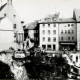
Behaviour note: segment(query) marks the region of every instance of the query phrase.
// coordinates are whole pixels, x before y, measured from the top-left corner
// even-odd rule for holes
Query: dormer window
[[[16,24],[14,24],[14,29],[16,29]]]

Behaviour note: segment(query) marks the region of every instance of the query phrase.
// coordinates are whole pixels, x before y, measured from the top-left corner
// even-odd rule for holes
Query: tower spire
[[[9,4],[12,4],[12,0],[7,0],[8,5]]]

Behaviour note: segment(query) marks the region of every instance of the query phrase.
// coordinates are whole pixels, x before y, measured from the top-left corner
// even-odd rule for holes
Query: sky
[[[53,14],[57,12],[60,12],[60,18],[67,18],[71,17],[69,18],[73,17],[73,9],[76,9],[74,8],[79,9],[80,9],[80,0],[11,0],[13,1],[13,5],[15,9],[19,15],[21,19],[22,20],[26,23],[29,23],[35,21],[33,20],[38,20],[43,18],[49,14]],[[3,4],[8,1],[6,0],[2,0],[2,4]],[[0,6],[1,4],[1,0],[0,1]]]

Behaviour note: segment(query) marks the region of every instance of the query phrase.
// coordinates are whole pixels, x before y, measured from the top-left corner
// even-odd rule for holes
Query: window
[[[74,33],[73,29],[72,32],[73,33]]]
[[[48,24],[48,27],[50,27],[50,24]]]
[[[4,17],[6,17],[6,14],[4,14]]]
[[[70,40],[70,37],[68,37],[68,40]]]
[[[67,33],[66,29],[65,32],[66,33]]]
[[[56,24],[54,24],[54,27],[56,27]]]
[[[70,34],[70,30],[68,30],[69,35]]]
[[[45,34],[45,30],[43,30],[42,33]]]
[[[61,34],[63,34],[63,30],[62,29]]]
[[[61,37],[61,40],[63,40],[63,37]]]
[[[53,42],[56,42],[56,37],[54,37],[53,40]]]
[[[70,26],[70,24],[67,25]]]
[[[72,40],[74,40],[74,37],[72,37]]]
[[[53,30],[53,34],[56,34],[56,30]]]
[[[50,30],[48,30],[48,34],[50,35]]]
[[[14,33],[14,37],[16,37],[16,33]]]
[[[48,42],[52,41],[51,40],[49,36],[48,38]]]
[[[16,29],[16,24],[14,24],[14,29]]]
[[[45,41],[45,37],[43,37],[43,41]]]
[[[74,26],[74,24],[71,24],[71,26]]]
[[[51,45],[47,45],[47,48],[50,49],[51,47]]]
[[[56,46],[54,44],[53,46],[53,50],[55,50]]]
[[[17,15],[13,15],[15,19],[16,16]]]
[[[46,45],[42,45],[42,48],[45,49],[46,49]]]
[[[76,56],[76,62],[78,62],[78,56]]]

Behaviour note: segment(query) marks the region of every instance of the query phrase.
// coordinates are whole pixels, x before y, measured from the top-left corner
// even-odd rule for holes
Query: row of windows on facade
[[[6,15],[8,14],[4,14],[4,17],[8,16]],[[13,15],[14,19],[16,16],[17,15]]]
[[[56,27],[56,24],[53,24],[54,27]],[[43,24],[43,26],[44,28],[46,24]],[[48,27],[50,27],[50,24],[48,24]]]
[[[68,30],[68,32],[66,29],[64,33],[62,29],[61,34],[66,33],[73,34],[74,33],[73,29],[72,31]],[[56,34],[56,30],[53,30],[53,34]],[[51,34],[51,32],[52,31],[48,30],[48,34]],[[43,29],[42,34],[45,34],[45,30],[44,31]]]
[[[14,29],[16,29],[16,24],[13,25]],[[15,17],[16,17],[16,15],[12,15]],[[3,15],[6,17],[6,14]]]
[[[23,35],[24,37],[23,33],[14,33],[14,38],[16,38],[15,42],[18,41],[16,42],[20,42],[24,41]]]
[[[74,37],[68,37],[68,40],[74,40]],[[50,42],[52,38],[48,37],[48,42]],[[54,37],[53,40],[53,42],[56,42],[56,37]],[[42,41],[45,41],[46,40],[44,36],[42,39]],[[64,40],[64,37],[61,37],[61,40]]]
[[[56,49],[56,45],[55,44],[51,45],[49,44],[47,45],[42,45],[42,48],[45,49],[46,49],[47,46],[47,49],[51,49],[52,46],[54,51]]]
[[[62,29],[61,34],[66,33],[73,34],[75,32],[72,30],[70,30],[66,31],[68,30],[63,31]]]
[[[56,34],[56,30],[53,30],[53,34]],[[52,31],[48,30],[48,34],[51,34],[51,32]],[[42,34],[45,34],[45,30],[44,31],[43,29]]]
[[[69,26],[67,27],[74,26],[74,24],[73,24],[68,24],[67,26],[63,26],[66,27]],[[56,24],[53,24],[54,27],[56,27]],[[43,24],[43,28],[45,25],[47,24]],[[47,25],[50,27],[50,24]]]
[[[74,37],[68,37],[68,40],[74,40]],[[61,37],[61,40],[64,40],[64,37]]]
[[[50,36],[49,38],[48,36],[48,42],[52,41],[51,40]],[[56,37],[54,37],[53,40],[53,42],[56,42]],[[42,40],[45,41],[45,37],[43,37]]]

